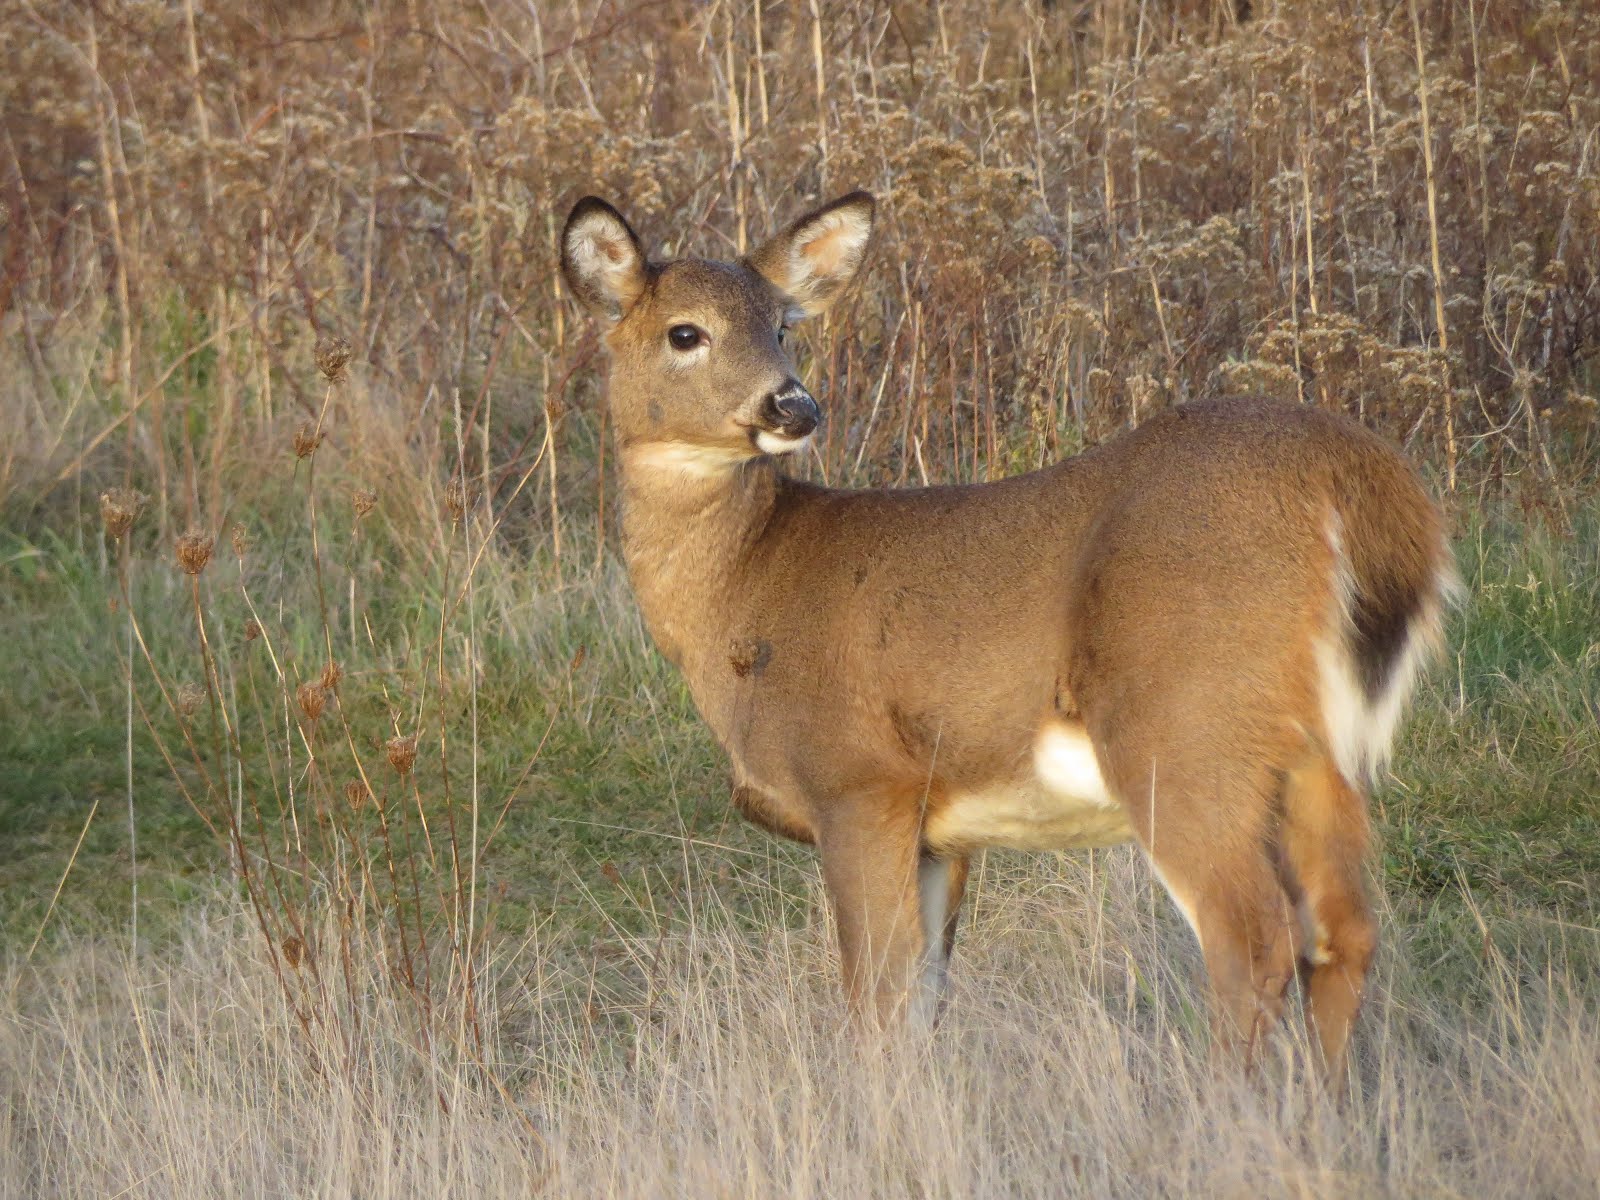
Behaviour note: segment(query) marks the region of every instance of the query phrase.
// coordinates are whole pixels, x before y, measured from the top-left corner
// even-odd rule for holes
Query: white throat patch
[[[771,431],[761,430],[756,435],[756,445],[763,452],[770,455],[782,455],[802,451],[810,445],[813,435],[809,433],[799,437],[792,437]]]
[[[710,478],[730,471],[752,458],[748,450],[723,446],[703,446],[682,442],[652,442],[632,447],[624,453],[626,461],[634,466],[647,469],[668,470],[698,478]]]

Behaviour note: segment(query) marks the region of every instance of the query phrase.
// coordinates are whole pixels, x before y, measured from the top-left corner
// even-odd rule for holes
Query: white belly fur
[[[990,847],[1036,850],[1057,850],[1115,845],[1133,836],[1125,814],[1107,788],[1093,748],[1081,724],[1053,720],[1041,728],[1035,740],[1031,775],[972,792],[954,794],[928,821],[924,838],[936,850],[964,852]]]

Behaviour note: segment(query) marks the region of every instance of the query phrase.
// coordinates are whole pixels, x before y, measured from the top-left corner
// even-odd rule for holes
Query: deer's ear
[[[621,319],[646,288],[648,268],[640,242],[628,223],[612,206],[592,195],[578,201],[567,218],[561,237],[561,266],[564,278],[576,298],[593,314],[614,322]]]
[[[791,298],[807,316],[816,315],[829,307],[855,276],[862,262],[873,225],[876,201],[865,191],[855,191],[799,219],[750,255],[749,264],[785,295]]]

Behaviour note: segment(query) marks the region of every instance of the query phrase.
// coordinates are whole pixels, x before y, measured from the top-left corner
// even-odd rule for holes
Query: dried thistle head
[[[148,497],[132,489],[119,487],[103,493],[100,498],[100,508],[105,530],[115,539],[122,539],[148,502]]]
[[[191,681],[186,681],[177,688],[175,702],[178,712],[185,717],[192,716],[206,700],[206,691],[197,684]]]
[[[389,763],[400,776],[408,775],[414,767],[416,757],[417,739],[415,735],[397,735],[386,742],[386,750]]]
[[[301,963],[306,956],[307,948],[303,940],[297,936],[291,935],[283,940],[281,947],[285,961],[291,969],[298,969]]]
[[[230,535],[231,544],[236,557],[242,560],[250,546],[250,541],[248,532],[242,524],[236,522],[232,527]]]
[[[343,677],[342,667],[335,661],[330,659],[324,666],[320,676],[320,686],[327,691],[332,691],[337,688]]]
[[[324,336],[319,338],[315,346],[314,357],[318,370],[330,383],[337,382],[345,377],[347,365],[352,355],[352,349],[347,339],[339,336]]]
[[[292,444],[297,459],[307,458],[317,450],[325,436],[314,422],[306,420],[297,427],[293,435]]]
[[[366,488],[358,488],[353,493],[352,502],[358,520],[367,517],[374,509],[377,498],[377,493],[374,489]]]
[[[366,784],[360,780],[349,780],[345,786],[345,797],[353,812],[359,812],[364,806],[370,794]]]
[[[246,621],[244,628],[244,638],[247,643],[252,642],[257,639],[262,635],[262,628],[259,622],[255,618],[251,618]]]
[[[176,557],[181,570],[192,576],[197,576],[205,569],[211,558],[214,547],[214,538],[197,527],[193,527],[180,537],[176,545]]]
[[[299,707],[308,720],[314,722],[320,718],[326,702],[326,694],[319,684],[308,681],[299,686],[296,696]]]

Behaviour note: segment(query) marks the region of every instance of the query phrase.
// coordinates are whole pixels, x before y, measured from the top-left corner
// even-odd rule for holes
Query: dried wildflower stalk
[[[407,776],[412,770],[416,760],[417,739],[416,735],[396,735],[386,743],[387,758],[392,768],[401,776]]]
[[[202,687],[191,681],[186,681],[177,688],[175,695],[175,702],[178,712],[184,717],[192,716],[206,700],[206,692]]]
[[[204,571],[210,560],[214,549],[214,537],[197,528],[192,528],[180,537],[176,545],[176,558],[181,569],[188,575],[197,576]]]
[[[454,475],[447,483],[444,496],[446,508],[453,523],[459,524],[467,512],[476,501],[475,489],[469,488],[459,475]]]
[[[317,683],[309,681],[301,684],[297,690],[296,699],[301,711],[309,722],[316,722],[324,711],[326,696],[324,689]]]
[[[319,371],[330,384],[338,382],[346,378],[346,368],[352,354],[351,346],[347,339],[339,336],[325,336],[318,339],[314,352],[315,361]]]
[[[100,510],[106,532],[114,539],[120,540],[126,535],[134,522],[147,505],[148,496],[129,488],[117,487],[103,493],[100,498]]]
[[[293,449],[297,459],[306,459],[319,448],[325,436],[314,422],[308,420],[302,422],[294,432],[292,440]]]

